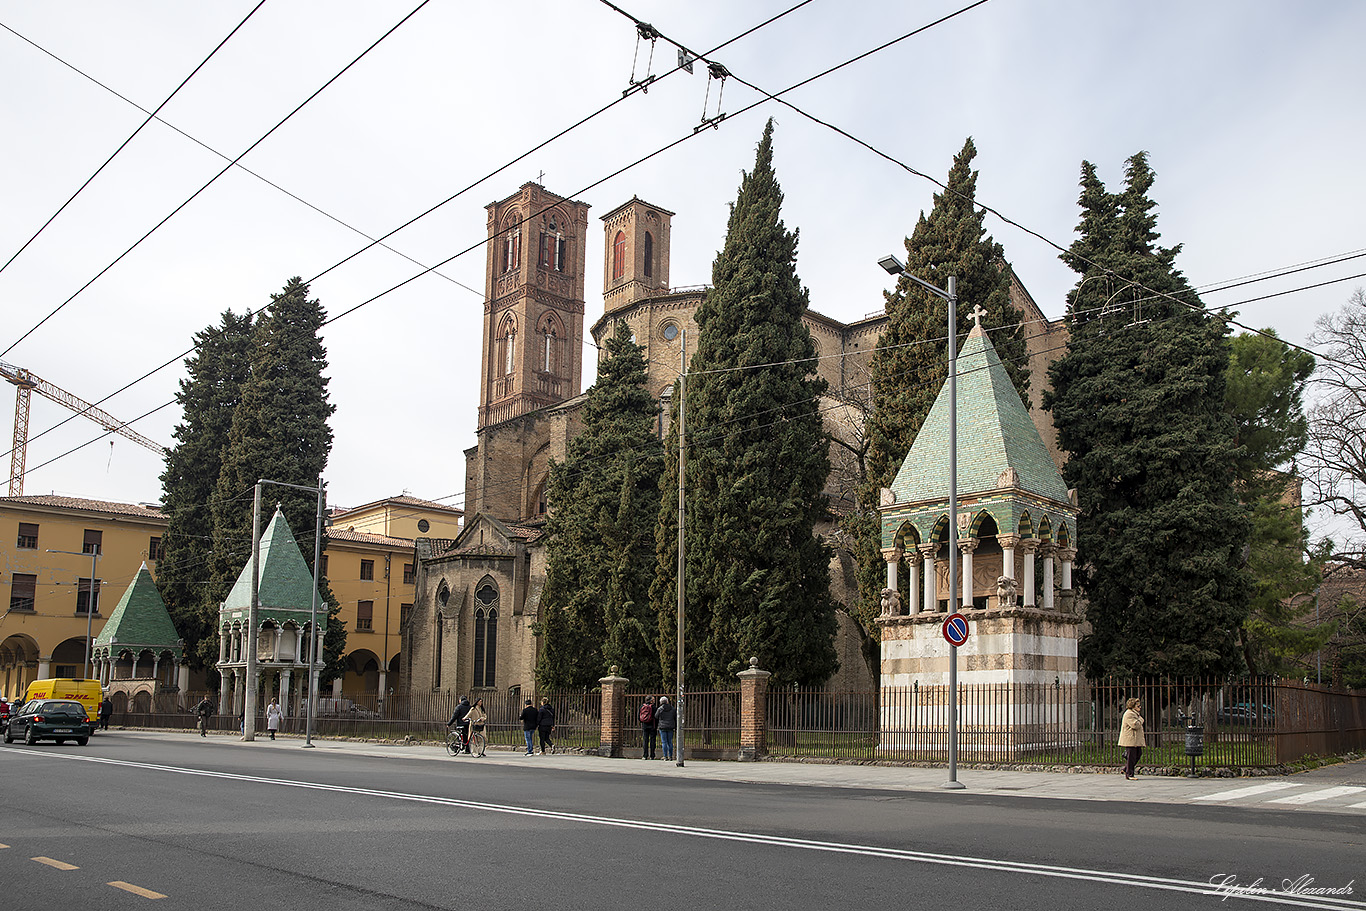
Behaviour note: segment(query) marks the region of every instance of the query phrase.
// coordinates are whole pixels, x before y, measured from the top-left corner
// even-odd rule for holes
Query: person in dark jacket
[[[656,759],[656,734],[657,730],[655,701],[653,696],[647,696],[638,711],[638,719],[641,727],[642,739],[642,759]]]
[[[538,712],[538,726],[540,749],[541,754],[545,755],[548,751],[553,753],[554,745],[551,739],[555,718],[555,712],[548,699],[543,697]]]
[[[664,760],[674,759],[674,736],[677,725],[676,709],[670,702],[667,696],[661,696],[659,704],[655,712],[655,720],[657,725]]]
[[[470,725],[468,717],[472,707],[467,696],[462,695],[458,704],[454,711],[452,716],[448,723],[448,728],[459,727],[461,731],[464,748],[463,752],[467,754],[471,752],[469,743]]]
[[[520,717],[523,724],[526,747],[526,755],[534,755],[534,738],[539,726],[539,712],[528,697],[525,701]]]
[[[106,696],[101,702],[99,710],[99,724],[101,730],[108,730],[109,721],[113,708],[112,700]]]

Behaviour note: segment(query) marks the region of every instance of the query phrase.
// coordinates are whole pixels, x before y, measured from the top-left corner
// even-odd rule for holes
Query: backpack
[[[653,707],[648,701],[642,704],[639,713],[639,721],[642,723],[651,723],[654,719],[654,711]]]

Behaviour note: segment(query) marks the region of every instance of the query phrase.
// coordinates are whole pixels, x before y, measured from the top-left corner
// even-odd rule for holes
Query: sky
[[[786,226],[801,231],[797,268],[815,310],[848,322],[880,311],[890,281],[876,259],[898,252],[937,187],[968,135],[977,145],[977,200],[1006,216],[985,223],[1045,315],[1059,319],[1075,277],[1056,257],[1075,235],[1081,161],[1092,161],[1110,190],[1121,188],[1126,157],[1149,153],[1162,243],[1183,245],[1178,264],[1211,307],[1232,307],[1243,322],[1303,344],[1319,316],[1339,309],[1366,274],[1366,118],[1361,117],[1366,4],[1344,0],[1148,0],[1003,0],[942,2],[801,0],[572,0],[521,2],[294,0],[257,0],[27,3],[0,1],[0,264],[11,258],[141,124],[158,107],[241,21],[250,18],[86,187],[0,274],[0,360],[29,370],[168,446],[181,415],[173,401],[193,334],[233,311],[261,308],[293,275],[305,278],[333,321],[325,327],[335,441],[326,475],[329,503],[348,507],[403,493],[462,507],[465,449],[475,444],[487,205],[535,179],[552,192],[590,203],[585,327],[602,315],[602,216],[635,195],[673,212],[671,282],[677,287],[707,284],[735,192],[770,116]],[[162,457],[34,395],[24,491],[128,502],[157,502]],[[391,29],[395,30],[247,154],[233,167],[119,260],[119,256]],[[722,83],[675,70],[679,44],[723,65],[733,75]],[[450,198],[433,212],[350,260],[375,239]],[[663,36],[651,45],[621,11],[651,24]],[[912,35],[819,78],[811,78],[908,34]],[[644,91],[623,92],[649,75],[660,77]],[[13,410],[5,398],[0,427],[13,427]],[[586,386],[595,354],[585,351]]]

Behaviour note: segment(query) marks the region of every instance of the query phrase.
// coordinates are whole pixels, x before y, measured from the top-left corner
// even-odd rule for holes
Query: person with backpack
[[[214,714],[214,705],[206,694],[195,707],[195,713],[198,719],[197,724],[201,737],[206,737],[206,733],[210,717]]]
[[[677,715],[675,707],[670,702],[667,696],[662,696],[655,714],[656,724],[658,728],[664,760],[674,760],[674,738],[677,725]]]
[[[538,712],[538,725],[540,752],[544,756],[548,751],[553,753],[554,747],[551,737],[555,720],[555,712],[548,698],[543,697]]]
[[[655,700],[653,696],[647,696],[640,708],[638,714],[642,735],[642,759],[655,759],[657,727],[655,717]]]

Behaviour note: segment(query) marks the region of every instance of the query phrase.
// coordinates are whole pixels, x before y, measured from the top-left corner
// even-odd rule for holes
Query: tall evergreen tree
[[[1083,277],[1068,295],[1069,350],[1050,367],[1051,390],[1043,400],[1052,411],[1060,445],[1070,456],[1063,475],[1079,496],[1077,583],[1084,594],[1091,631],[1080,643],[1080,657],[1087,674],[1227,674],[1244,668],[1237,636],[1249,610],[1249,581],[1243,565],[1250,525],[1235,488],[1236,426],[1224,403],[1229,352],[1224,322],[1209,317],[1174,261],[1180,247],[1159,247],[1150,189],[1154,178],[1144,152],[1128,158],[1124,191],[1108,194],[1090,163],[1083,163],[1080,235],[1062,259]]]
[[[235,412],[211,506],[213,521],[214,571],[210,594],[215,605],[223,600],[244,565],[243,555],[249,556],[252,533],[253,486],[261,478],[307,487],[316,487],[328,460],[333,436],[327,420],[336,408],[327,401],[326,353],[319,335],[325,316],[319,301],[308,299],[309,287],[297,277],[291,278],[257,322],[253,335],[250,376],[242,390],[241,402]],[[279,503],[300,544],[306,562],[312,570],[313,553],[311,529],[315,526],[317,499],[316,493],[272,484],[263,490],[262,523],[268,522],[273,504]],[[337,620],[338,605],[322,575],[320,585],[330,613],[323,647],[328,664],[322,676],[329,680],[341,671],[340,657],[345,648],[345,631]]]
[[[859,490],[857,511],[843,520],[844,529],[855,543],[855,556],[859,567],[860,621],[869,632],[879,611],[879,594],[885,586],[885,566],[880,553],[879,490],[892,482],[948,374],[947,302],[901,276],[894,291],[884,293],[888,321],[870,363],[870,411],[867,424],[867,476]],[[982,322],[1023,400],[1028,402],[1029,373],[1021,314],[1010,302],[1011,271],[1001,245],[987,234],[984,224],[985,211],[974,204],[977,172],[970,167],[977,151],[970,136],[954,159],[944,192],[936,194],[930,214],[922,212],[912,234],[904,240],[908,273],[945,289],[950,276],[957,277],[958,325],[965,328],[974,306],[987,311]]]
[[[182,409],[182,420],[173,433],[176,441],[166,456],[166,467],[162,474],[162,510],[168,521],[157,566],[157,584],[178,633],[185,639],[187,656],[193,668],[211,666],[217,656],[217,604],[207,599],[213,525],[210,506],[234,414],[249,372],[252,319],[249,313],[239,316],[225,310],[219,327],[208,327],[195,335],[195,352],[185,361],[187,376],[181,380],[177,400]],[[208,640],[208,655],[200,655],[199,645]]]
[[[569,442],[565,462],[551,465],[548,495],[552,513],[547,523],[547,575],[541,601],[541,650],[536,671],[539,686],[551,689],[592,687],[612,664],[633,683],[653,690],[661,684],[655,616],[648,595],[654,575],[653,542],[664,450],[654,428],[659,406],[645,386],[647,374],[643,353],[623,320],[606,343],[606,356],[599,364],[597,380],[587,393],[582,433]]]
[[[809,300],[795,269],[798,235],[786,229],[779,215],[783,196],[772,167],[772,121],[767,123],[752,172],[745,173],[731,209],[726,240],[713,265],[712,287],[695,313],[700,335],[687,380],[687,463],[686,582],[688,622],[693,631],[686,644],[691,682],[729,685],[751,655],[780,682],[816,683],[825,680],[838,666],[833,644],[836,622],[829,587],[828,550],[813,532],[828,511],[822,491],[830,466],[818,399],[827,385],[812,373],[814,346],[802,319]],[[675,604],[656,600],[662,626],[673,625]],[[658,549],[667,554],[666,526],[661,526]],[[672,587],[664,582],[654,589],[658,597]],[[674,572],[662,558],[658,568],[670,576]]]

